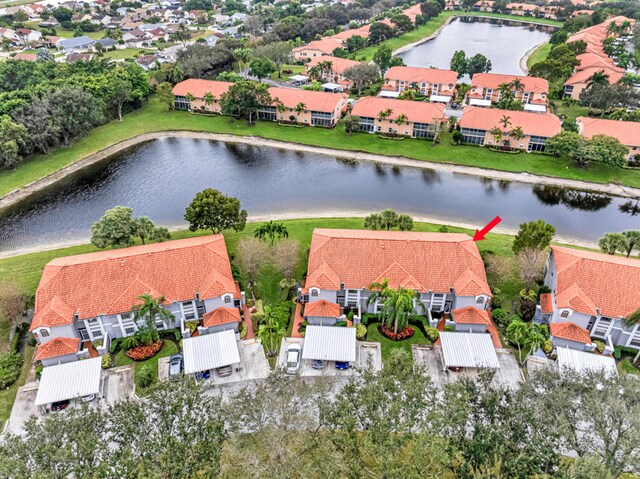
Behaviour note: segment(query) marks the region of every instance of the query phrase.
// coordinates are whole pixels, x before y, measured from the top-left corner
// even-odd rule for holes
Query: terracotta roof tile
[[[607,68],[613,70],[613,71],[624,72],[624,69],[617,67],[614,63],[612,59],[606,56],[601,56],[590,52],[586,52],[586,53],[579,55],[576,58],[581,62],[576,68],[577,71],[582,70],[593,67],[598,68]]]
[[[241,317],[239,309],[235,308],[223,307],[219,307],[207,313],[203,316],[203,323],[204,327],[207,327],[241,321]]]
[[[138,296],[145,292],[164,296],[167,302],[191,300],[199,293],[202,298],[218,297],[226,293],[235,294],[236,288],[233,278],[223,235],[211,235],[200,237],[59,258],[52,261],[45,266],[36,295],[35,314],[31,330],[38,326],[56,325],[60,317],[66,318],[66,325],[72,322],[73,314],[77,313],[80,319],[92,318],[99,315],[130,311],[132,306],[138,302]]]
[[[38,346],[34,358],[36,360],[48,359],[65,355],[74,354],[79,350],[80,338],[69,338],[57,337],[50,340],[46,343]]]
[[[330,54],[337,48],[342,48],[342,42],[334,38],[328,37],[320,40],[316,40],[311,42],[306,45],[292,49],[294,50],[291,51],[295,52],[307,50],[317,50],[325,54]]]
[[[553,322],[549,324],[551,336],[558,338],[582,343],[587,344],[591,344],[591,338],[588,330],[579,326],[575,323],[569,322],[555,323]]]
[[[346,105],[348,94],[293,89],[277,87],[270,87],[269,92],[273,100],[279,99],[286,108],[293,109],[301,102],[305,104],[307,111],[333,112],[340,105]]]
[[[444,117],[445,105],[440,103],[423,102],[419,101],[402,100],[380,97],[363,97],[354,104],[351,114],[362,117],[370,117],[377,118],[380,112],[390,108],[392,113],[389,119],[396,120],[400,114],[405,114],[409,122],[433,123],[435,118],[441,119]]]
[[[360,62],[348,59],[336,57],[328,55],[323,55],[318,57],[315,57],[309,61],[306,65],[307,70],[315,66],[319,63],[323,62],[328,61],[332,63],[332,68],[333,72],[338,74],[342,74],[348,69],[352,67],[360,64]]]
[[[370,284],[383,278],[386,271],[390,274],[389,285],[394,288],[411,284],[420,285],[423,292],[448,293],[459,278],[470,275],[475,281],[463,281],[465,290],[469,295],[490,294],[482,260],[474,242],[468,235],[459,234],[358,230],[314,229],[309,256],[307,287],[318,286],[324,289],[338,290],[340,282],[350,289],[367,288]],[[330,277],[330,284],[319,285],[318,277]]]
[[[305,304],[304,315],[306,317],[310,316],[317,317],[327,317],[336,318],[340,317],[340,307],[338,304],[332,303],[322,299]]]
[[[640,308],[640,260],[556,246],[551,246],[556,267],[556,305],[557,309],[570,308],[580,313],[595,315],[597,307],[601,315],[616,318],[625,317]]]
[[[508,116],[511,122],[510,129],[520,126],[523,130],[525,135],[532,135],[546,137],[551,137],[561,132],[561,124],[560,120],[557,116],[550,114],[536,113],[521,111],[515,111],[469,106],[465,106],[460,122],[461,128],[474,128],[488,131],[499,125],[500,121],[503,116]]]
[[[384,75],[385,80],[394,80],[405,81],[411,83],[415,82],[417,83],[426,82],[432,84],[443,84],[455,86],[457,79],[457,72],[450,70],[402,66],[393,66]]]
[[[467,306],[465,307],[456,309],[452,311],[452,318],[455,323],[466,324],[481,324],[490,325],[492,324],[491,320],[487,311],[478,309],[472,306]]]
[[[548,314],[553,313],[554,310],[552,294],[550,293],[544,293],[540,295],[540,299],[541,311],[544,314]]]
[[[216,100],[219,100],[223,94],[227,92],[229,88],[233,83],[229,82],[205,80],[201,79],[189,79],[178,83],[174,86],[172,91],[174,95],[181,96],[186,96],[189,92],[196,98],[202,99],[206,93],[211,92],[214,96]]]
[[[495,90],[497,90],[501,84],[508,84],[517,79],[521,80],[525,92],[548,93],[549,89],[547,80],[542,78],[527,76],[522,76],[491,73],[476,73],[471,80],[471,88],[489,88]]]
[[[580,133],[586,138],[590,138],[595,135],[604,134],[618,139],[623,144],[629,146],[640,146],[640,123],[636,122],[612,120],[596,118],[582,117],[577,118]]]
[[[618,71],[613,70],[609,68],[595,67],[592,67],[577,71],[563,84],[565,85],[572,85],[580,83],[587,83],[594,74],[601,72],[608,76],[608,81],[610,84],[614,84],[618,82],[624,75]]]

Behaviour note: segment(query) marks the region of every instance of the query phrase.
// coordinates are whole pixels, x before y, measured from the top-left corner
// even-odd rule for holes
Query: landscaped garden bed
[[[398,332],[394,332],[392,328],[382,325],[379,329],[381,334],[394,341],[401,341],[409,338],[413,336],[415,332],[414,328],[410,326],[406,326],[405,328]]]
[[[143,361],[152,357],[156,355],[161,349],[163,345],[162,339],[157,341],[146,345],[137,346],[126,351],[126,355],[131,359],[135,361]]]

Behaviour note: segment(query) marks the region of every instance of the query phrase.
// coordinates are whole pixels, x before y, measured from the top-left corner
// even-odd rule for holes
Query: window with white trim
[[[192,301],[187,301],[182,303],[183,314],[185,320],[194,320],[196,317],[196,311]]]
[[[630,339],[629,344],[630,347],[640,348],[640,327],[638,327],[633,334]]]
[[[357,307],[358,305],[358,290],[347,290],[346,299],[346,306],[353,308]]]
[[[224,303],[231,303],[231,298],[232,300],[231,296],[228,295],[224,297]]]
[[[41,332],[39,333],[41,337],[49,337],[49,332],[46,330],[44,329],[39,331]]]
[[[315,289],[312,289],[311,291],[311,295],[312,297],[316,297],[319,296],[319,290]]]
[[[103,337],[102,329],[101,326],[100,322],[97,318],[93,318],[86,321],[87,325],[87,329],[89,330],[90,334],[93,339],[98,339]]]
[[[476,301],[477,304],[483,304],[484,302],[484,297],[481,296],[477,298]]]
[[[563,318],[568,318],[569,314],[569,311],[565,310],[563,311],[562,311],[560,316]]]
[[[432,296],[431,307],[431,311],[434,311],[439,312],[443,310],[445,303],[446,298],[446,294],[444,293],[433,293]]]
[[[609,333],[610,327],[613,323],[613,319],[609,318],[601,317],[597,323],[596,326],[592,332],[592,335],[603,338]]]

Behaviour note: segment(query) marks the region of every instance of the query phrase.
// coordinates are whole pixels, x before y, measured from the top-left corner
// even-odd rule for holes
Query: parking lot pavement
[[[374,370],[379,371],[382,367],[381,348],[380,343],[372,342],[362,342],[358,341],[356,345],[356,362],[350,365],[349,370],[336,370],[334,361],[327,361],[323,369],[314,369],[311,365],[311,360],[302,360],[300,371],[300,375],[306,377],[318,377],[322,376],[343,377],[350,377],[359,374],[359,370],[371,366]],[[289,345],[295,343],[300,345],[304,350],[304,339],[300,338],[283,338],[277,363],[277,368],[284,368],[286,361],[286,352]]]
[[[220,377],[216,371],[211,371],[211,377],[207,383],[211,385],[225,385],[238,382],[252,381],[266,378],[269,374],[270,370],[262,345],[255,340],[238,341],[238,347],[240,359],[240,363],[233,366],[233,371],[231,375],[226,377]]]
[[[168,379],[169,369],[169,365],[170,357],[162,357],[164,358],[159,358],[158,363],[158,379],[161,380],[166,380]]]
[[[454,372],[444,367],[441,357],[440,349],[440,345],[430,346],[423,346],[413,345],[412,349],[414,361],[414,364],[424,367],[426,374],[430,376],[436,386],[442,388],[448,383],[456,381],[463,377],[476,378],[481,370],[473,368],[465,368],[459,372]],[[510,387],[515,387],[523,380],[523,376],[515,358],[508,350],[502,349],[497,349],[496,352],[500,366],[497,370],[493,380],[494,384]]]
[[[102,397],[96,399],[89,403],[91,407],[105,406],[110,405],[127,396],[133,393],[134,389],[133,373],[133,369],[131,365],[109,369],[102,371]],[[35,381],[27,384],[19,389],[12,410],[11,415],[5,430],[16,434],[20,434],[24,432],[24,426],[27,420],[33,415],[37,417],[43,417],[52,412],[47,413],[43,412],[42,408],[36,406],[35,402],[39,386],[39,382]],[[80,403],[74,399],[69,407],[77,407]],[[65,410],[52,413],[54,414],[65,414]]]

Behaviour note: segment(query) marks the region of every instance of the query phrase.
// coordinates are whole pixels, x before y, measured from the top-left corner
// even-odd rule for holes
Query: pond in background
[[[594,241],[607,232],[638,228],[640,205],[624,199],[560,188],[509,182],[416,168],[403,168],[356,162],[328,156],[247,145],[190,139],[164,138],[140,145],[110,160],[83,171],[0,217],[0,252],[88,239],[91,225],[108,209],[119,204],[132,207],[136,216],[146,215],[159,224],[167,226],[184,226],[183,213],[197,191],[211,187],[238,198],[251,215],[279,214],[288,212],[319,213],[337,211],[372,211],[390,208],[418,216],[432,217],[446,221],[484,225],[497,214],[503,218],[503,225],[515,229],[520,223],[540,218],[554,225],[561,236]]]

